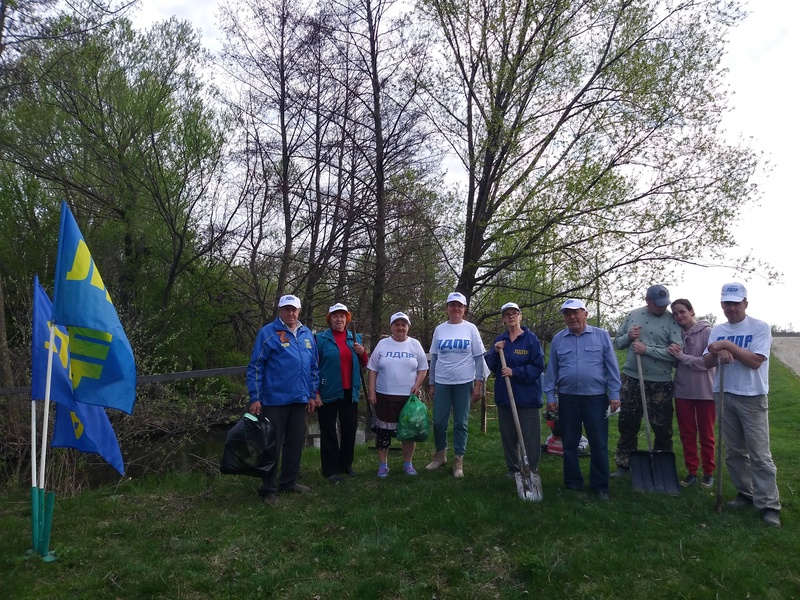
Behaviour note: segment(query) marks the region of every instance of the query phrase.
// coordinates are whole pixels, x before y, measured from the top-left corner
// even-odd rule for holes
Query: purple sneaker
[[[411,463],[408,463],[404,465],[404,471],[406,475],[411,475],[409,476],[417,475],[417,471],[416,471]]]
[[[389,469],[387,465],[380,465],[378,470],[377,475],[380,478],[384,478],[388,477]]]

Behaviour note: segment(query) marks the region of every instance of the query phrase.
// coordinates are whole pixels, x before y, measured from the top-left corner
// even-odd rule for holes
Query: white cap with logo
[[[581,300],[577,299],[569,299],[564,302],[559,310],[562,314],[566,310],[586,309],[585,303]]]
[[[446,303],[454,302],[458,302],[467,307],[467,302],[466,298],[462,293],[458,292],[451,292],[447,298]]]
[[[736,282],[732,282],[722,286],[721,295],[721,302],[741,302],[747,298],[747,292],[745,287],[743,284]]]
[[[292,306],[298,309],[301,309],[301,302],[299,298],[293,295],[288,294],[280,297],[278,304],[279,308],[287,306]]]
[[[390,325],[391,325],[397,320],[401,319],[406,320],[409,326],[411,325],[411,321],[409,317],[403,312],[395,312],[390,318]]]
[[[501,314],[502,316],[504,312],[509,309],[514,309],[518,311],[520,311],[518,304],[511,302],[509,302],[504,304],[501,308]]]
[[[349,312],[347,306],[341,303],[337,303],[329,307],[329,314],[333,313],[338,311]]]

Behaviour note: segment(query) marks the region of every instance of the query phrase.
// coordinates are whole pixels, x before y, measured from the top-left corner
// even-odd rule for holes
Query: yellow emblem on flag
[[[83,434],[84,430],[84,426],[78,417],[75,412],[71,411],[70,415],[76,440],[80,439]]]

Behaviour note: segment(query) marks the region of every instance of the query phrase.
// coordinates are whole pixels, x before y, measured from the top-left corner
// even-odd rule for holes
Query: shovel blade
[[[515,473],[515,481],[519,497],[524,500],[529,501],[538,502],[543,500],[543,495],[541,478],[538,473],[529,472],[526,474],[519,472]]]
[[[678,496],[680,492],[680,487],[674,453],[661,451],[656,452],[638,451],[633,451],[630,455],[629,467],[630,465],[632,487],[637,490]]]

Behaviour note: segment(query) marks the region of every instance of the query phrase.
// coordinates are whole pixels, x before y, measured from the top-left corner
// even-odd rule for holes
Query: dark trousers
[[[638,436],[641,426],[643,413],[639,383],[638,379],[630,377],[622,373],[621,405],[618,424],[619,436],[616,452],[616,465],[628,468],[630,451],[638,449]],[[644,385],[649,419],[653,436],[653,451],[672,451],[673,389],[672,382],[645,381]]]
[[[525,450],[528,460],[529,466],[532,471],[538,471],[541,453],[540,408],[524,407],[517,405],[517,410],[525,446]],[[510,406],[497,406],[498,417],[504,454],[508,471],[519,472],[522,467],[517,434],[512,411]]]
[[[262,485],[258,492],[260,496],[291,488],[295,485],[299,472],[305,433],[305,422],[307,410],[307,403],[295,403],[287,405],[273,406],[262,405],[261,414],[267,417],[273,425],[277,452],[277,460],[280,464],[280,477],[276,477],[277,467],[269,477],[262,480]]]
[[[579,446],[582,430],[585,429],[591,452],[590,465],[589,486],[593,491],[608,493],[609,489],[608,422],[605,415],[608,404],[608,395],[577,395],[559,394],[558,413],[563,445],[564,483],[567,488],[581,490],[584,484],[579,462]]]
[[[320,432],[320,452],[322,472],[324,477],[351,472],[354,456],[354,450],[358,421],[358,404],[352,401],[352,389],[344,390],[345,395],[343,399],[325,403],[317,409]],[[337,420],[339,428],[339,435],[337,435]]]

